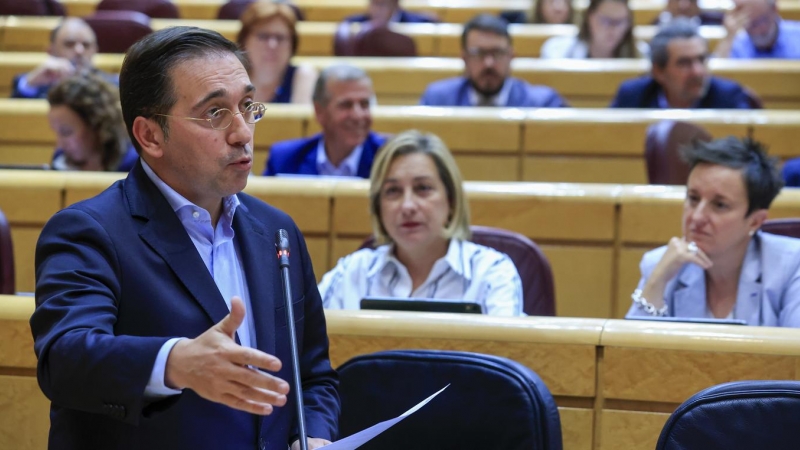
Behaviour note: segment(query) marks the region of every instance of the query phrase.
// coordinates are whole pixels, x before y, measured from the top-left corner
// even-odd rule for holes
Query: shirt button
[[[198,211],[194,211],[192,214],[193,218],[198,219],[200,215]]]

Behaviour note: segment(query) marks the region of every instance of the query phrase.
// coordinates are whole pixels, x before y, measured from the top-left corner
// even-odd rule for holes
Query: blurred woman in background
[[[549,39],[543,44],[541,51],[541,58],[572,58],[576,59],[599,58],[637,58],[647,54],[647,44],[635,42],[633,36],[633,26],[632,13],[629,8],[627,0],[591,0],[585,13],[577,36],[556,36]]]
[[[310,104],[314,85],[318,74],[315,68],[308,65],[295,66],[291,64],[291,59],[296,53],[299,42],[296,27],[297,17],[289,5],[262,0],[252,3],[245,9],[240,18],[242,26],[237,38],[237,43],[244,51],[250,63],[249,75],[256,88],[255,101],[267,103],[291,103]]]
[[[694,318],[741,319],[751,325],[800,327],[800,240],[758,231],[766,218],[771,203],[781,190],[783,183],[772,158],[768,158],[760,145],[748,139],[742,140],[731,137],[710,142],[697,142],[683,150],[690,168],[682,219],[682,237],[674,237],[664,246],[646,253],[640,263],[642,278],[632,296],[633,303],[626,317],[649,315]]]
[[[437,136],[412,130],[401,133],[386,143],[374,160],[370,180],[370,209],[373,232],[379,247],[366,248],[340,259],[336,267],[324,276],[319,286],[324,306],[331,309],[360,309],[360,299],[368,296],[452,300],[478,303],[486,315],[522,316],[522,285],[516,268],[508,256],[493,249],[470,242],[469,215],[468,204],[462,188],[462,178],[452,154]]]
[[[104,77],[91,73],[82,73],[68,78],[51,88],[48,94],[49,109],[48,116],[50,127],[57,135],[57,147],[52,160],[52,168],[60,170],[129,171],[139,157],[129,139],[123,120],[119,102],[118,88],[107,82]]]

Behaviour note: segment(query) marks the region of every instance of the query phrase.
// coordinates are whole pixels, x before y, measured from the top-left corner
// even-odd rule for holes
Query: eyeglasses
[[[257,40],[267,43],[274,41],[278,46],[284,43],[289,41],[289,36],[283,34],[263,33],[256,33]]]
[[[213,129],[222,130],[227,129],[233,122],[234,116],[238,115],[242,115],[245,121],[250,124],[254,124],[263,118],[266,110],[266,105],[259,102],[251,102],[246,107],[244,111],[235,113],[225,108],[216,109],[208,113],[209,118],[197,118],[180,116],[176,116],[164,114],[153,114],[158,116],[180,118],[189,120],[204,121],[208,122]]]
[[[479,60],[484,60],[487,56],[491,56],[495,60],[503,58],[510,54],[510,49],[502,48],[493,48],[489,49],[479,48],[469,48],[465,50],[469,57]]]

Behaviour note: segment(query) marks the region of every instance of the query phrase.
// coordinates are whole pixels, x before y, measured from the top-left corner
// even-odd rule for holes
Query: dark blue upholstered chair
[[[699,392],[683,403],[671,416],[662,430],[656,450],[735,450],[768,449],[772,450],[797,449],[800,445],[797,428],[800,423],[800,381],[740,381],[717,385]]]
[[[562,450],[562,440],[559,414],[552,395],[537,374],[517,362],[497,356],[464,352],[428,350],[394,350],[358,356],[339,366],[342,413],[340,419],[340,438],[399,415],[448,384],[448,388],[424,407],[363,446],[363,450],[424,449],[495,449]]]

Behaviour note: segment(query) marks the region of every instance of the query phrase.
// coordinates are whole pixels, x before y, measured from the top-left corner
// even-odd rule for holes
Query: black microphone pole
[[[296,399],[300,448],[303,450],[308,450],[307,445],[307,438],[304,413],[303,397],[299,361],[299,356],[294,318],[289,271],[289,257],[290,249],[288,235],[286,229],[279,229],[275,236],[275,243],[281,274],[286,310],[286,317],[289,333],[292,362],[292,371],[294,382],[294,391]]]

